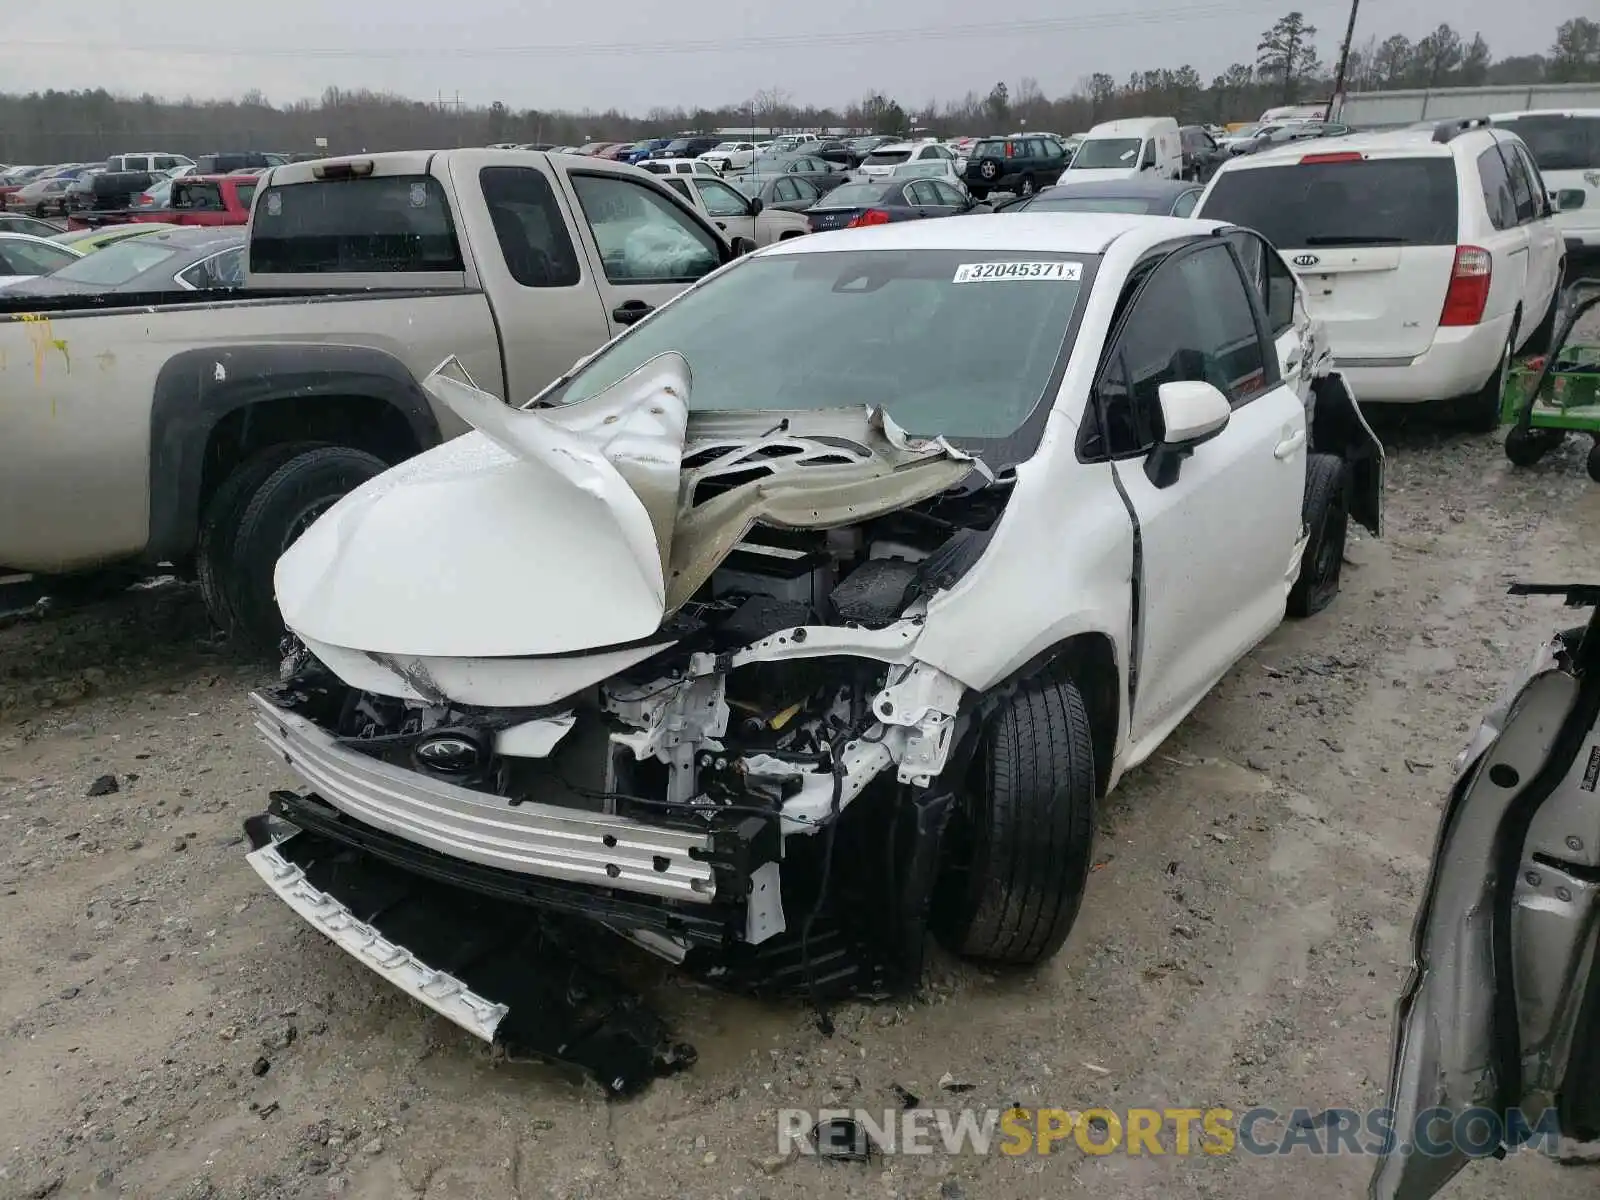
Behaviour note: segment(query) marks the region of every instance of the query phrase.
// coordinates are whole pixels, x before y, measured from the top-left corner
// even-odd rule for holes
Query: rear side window
[[[401,175],[320,181],[267,188],[254,212],[249,247],[251,273],[420,272],[459,272],[464,270],[457,234],[444,192],[438,181],[428,176]]]
[[[1517,220],[1523,222],[1532,220],[1536,213],[1533,197],[1533,186],[1523,162],[1516,154],[1513,146],[1501,144],[1500,149],[1509,177]]]
[[[1510,229],[1517,224],[1515,205],[1512,197],[1510,179],[1498,148],[1492,146],[1478,155],[1477,164],[1485,203],[1491,223],[1496,230]]]
[[[1600,117],[1590,116],[1533,115],[1495,122],[1496,126],[1516,133],[1527,145],[1540,171],[1589,170],[1600,168]]]
[[[219,184],[208,182],[180,182],[173,187],[173,207],[187,210],[210,211],[220,210],[225,207]]]
[[[254,182],[236,185],[236,193],[239,206],[247,210],[250,208],[257,186]]]
[[[566,287],[578,284],[581,272],[565,223],[545,174],[528,167],[484,167],[480,172],[480,184],[502,254],[513,279],[524,287]]]
[[[1393,245],[1454,245],[1458,221],[1457,180],[1452,158],[1442,156],[1311,163],[1223,171],[1196,215],[1253,228],[1279,248]]]

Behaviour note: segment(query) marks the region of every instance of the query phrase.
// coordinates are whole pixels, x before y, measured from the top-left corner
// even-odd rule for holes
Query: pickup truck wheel
[[[1307,459],[1303,515],[1311,534],[1303,552],[1299,576],[1288,596],[1287,612],[1290,617],[1305,618],[1320,612],[1330,604],[1339,590],[1349,520],[1346,464],[1343,459],[1331,454],[1310,454]]]
[[[236,535],[245,510],[263,483],[289,459],[318,447],[319,443],[305,442],[273,446],[248,459],[223,481],[207,504],[201,522],[196,549],[196,574],[202,597],[214,624],[226,634],[235,635],[237,621],[229,603],[224,582],[231,572]]]
[[[1052,956],[1063,943],[1079,911],[1090,868],[1095,816],[1096,784],[1089,716],[1081,693],[1072,682],[1035,681],[1022,685],[991,717],[944,843],[952,850],[942,869],[932,918],[936,934],[953,951],[973,958],[1018,965],[1036,964]]]
[[[388,468],[388,463],[370,454],[344,446],[324,446],[299,453],[281,464],[258,486],[244,510],[235,533],[232,559],[224,579],[228,605],[234,617],[234,636],[244,648],[272,654],[285,632],[274,595],[273,574],[278,559],[309,526],[343,496]]]

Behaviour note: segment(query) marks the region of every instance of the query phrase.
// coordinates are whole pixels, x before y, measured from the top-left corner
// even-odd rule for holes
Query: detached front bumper
[[[325,802],[356,820],[442,854],[500,870],[696,904],[739,895],[738,881],[716,868],[721,849],[717,832],[644,823],[626,817],[532,802],[514,805],[502,798],[398,767],[345,747],[306,718],[277,708],[259,693],[254,693],[255,726],[274,753],[295,770]]]

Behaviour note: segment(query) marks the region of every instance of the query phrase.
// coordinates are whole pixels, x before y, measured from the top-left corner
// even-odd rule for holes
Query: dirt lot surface
[[[1286,626],[1237,667],[1148,765],[1132,773],[1105,808],[1089,898],[1063,954],[1032,975],[995,975],[940,957],[915,1001],[844,1007],[829,1039],[803,1008],[754,1005],[661,976],[652,996],[702,1055],[696,1068],[617,1104],[573,1071],[496,1061],[474,1041],[366,973],[267,894],[244,862],[240,824],[286,776],[269,761],[247,725],[245,691],[265,677],[217,652],[193,591],[172,587],[0,632],[0,1130],[0,1197],[107,1195],[186,1198],[395,1197],[1034,1197],[1038,1195],[1347,1198],[1364,1191],[1370,1160],[1088,1156],[1071,1146],[1048,1158],[917,1157],[862,1165],[773,1160],[778,1107],[893,1106],[896,1086],[965,1105],[1366,1107],[1383,1103],[1392,1009],[1451,761],[1478,715],[1538,639],[1567,619],[1551,602],[1507,599],[1510,580],[1594,578],[1600,497],[1574,444],[1533,470],[1508,469],[1497,440],[1391,428],[1388,537],[1352,542],[1343,595],[1323,617]],[[1452,1197],[1593,1197],[1600,1173],[1524,1157],[1476,1167],[1453,1186]],[[957,1097],[940,1091],[945,1073],[973,1088]]]

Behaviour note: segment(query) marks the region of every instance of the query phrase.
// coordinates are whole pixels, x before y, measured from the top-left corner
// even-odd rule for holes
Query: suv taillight
[[[878,209],[867,209],[849,222],[846,228],[855,228],[867,226],[873,226],[891,223],[891,216],[887,211]]]
[[[1487,250],[1473,246],[1457,246],[1449,286],[1439,321],[1441,327],[1475,326],[1481,321],[1488,297],[1492,270],[1492,257]]]

